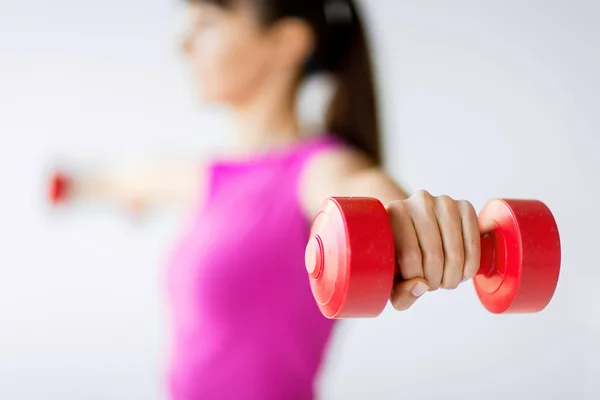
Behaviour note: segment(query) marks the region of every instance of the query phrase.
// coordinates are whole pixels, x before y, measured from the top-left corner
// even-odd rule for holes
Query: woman
[[[87,174],[74,180],[70,191],[73,196],[103,199],[141,206],[165,202],[192,205],[192,217],[182,240],[175,248],[168,270],[173,322],[173,343],[169,382],[172,399],[312,399],[313,385],[334,323],[321,315],[313,299],[304,267],[304,253],[310,222],[324,199],[330,196],[366,196],[378,198],[387,205],[395,236],[398,259],[398,281],[390,300],[397,310],[406,310],[424,293],[442,288],[453,289],[476,273],[480,255],[477,217],[470,203],[420,192],[408,198],[404,191],[381,170],[375,94],[367,45],[357,9],[351,0],[189,0],[190,26],[182,48],[200,85],[198,90],[204,99],[229,106],[236,125],[236,143],[227,154],[198,165],[165,164],[136,170],[124,169]],[[303,136],[295,111],[296,92],[304,79],[316,72],[327,72],[337,79],[337,88],[327,115],[327,134]]]

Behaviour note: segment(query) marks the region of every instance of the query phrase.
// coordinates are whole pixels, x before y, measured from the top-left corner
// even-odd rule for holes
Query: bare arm
[[[197,195],[202,183],[203,178],[202,167],[196,162],[152,159],[148,159],[110,165],[63,172],[69,181],[66,193],[67,201],[85,201],[100,202],[138,210],[158,206],[187,206]]]

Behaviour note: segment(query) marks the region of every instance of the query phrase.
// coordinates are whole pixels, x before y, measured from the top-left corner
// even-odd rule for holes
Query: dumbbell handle
[[[499,266],[495,259],[496,251],[496,243],[495,235],[487,233],[480,236],[480,249],[481,253],[480,262],[480,267],[477,273],[479,275],[490,276],[501,271],[497,270]]]

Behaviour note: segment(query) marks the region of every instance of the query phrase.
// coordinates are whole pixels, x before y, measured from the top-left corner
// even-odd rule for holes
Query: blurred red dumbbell
[[[64,173],[56,171],[58,172],[54,172],[49,181],[48,190],[49,201],[53,206],[57,206],[68,202],[71,193],[72,185],[72,181],[70,177]]]

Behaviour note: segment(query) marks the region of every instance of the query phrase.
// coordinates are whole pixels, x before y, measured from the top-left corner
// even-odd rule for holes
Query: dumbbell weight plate
[[[386,306],[392,289],[396,264],[393,237],[387,211],[378,200],[366,198],[330,198],[325,201],[312,225],[309,242],[306,249],[305,259],[313,294],[322,313],[329,318],[365,318],[378,316]]]
[[[531,313],[543,310],[553,297],[558,282],[561,259],[560,239],[556,222],[551,212],[545,204],[536,200],[503,200],[497,199],[486,204],[479,216],[480,227],[485,232],[490,231],[482,241],[482,256],[483,264],[474,279],[475,289],[484,307],[492,313]],[[486,247],[493,247],[493,251],[486,256]]]

